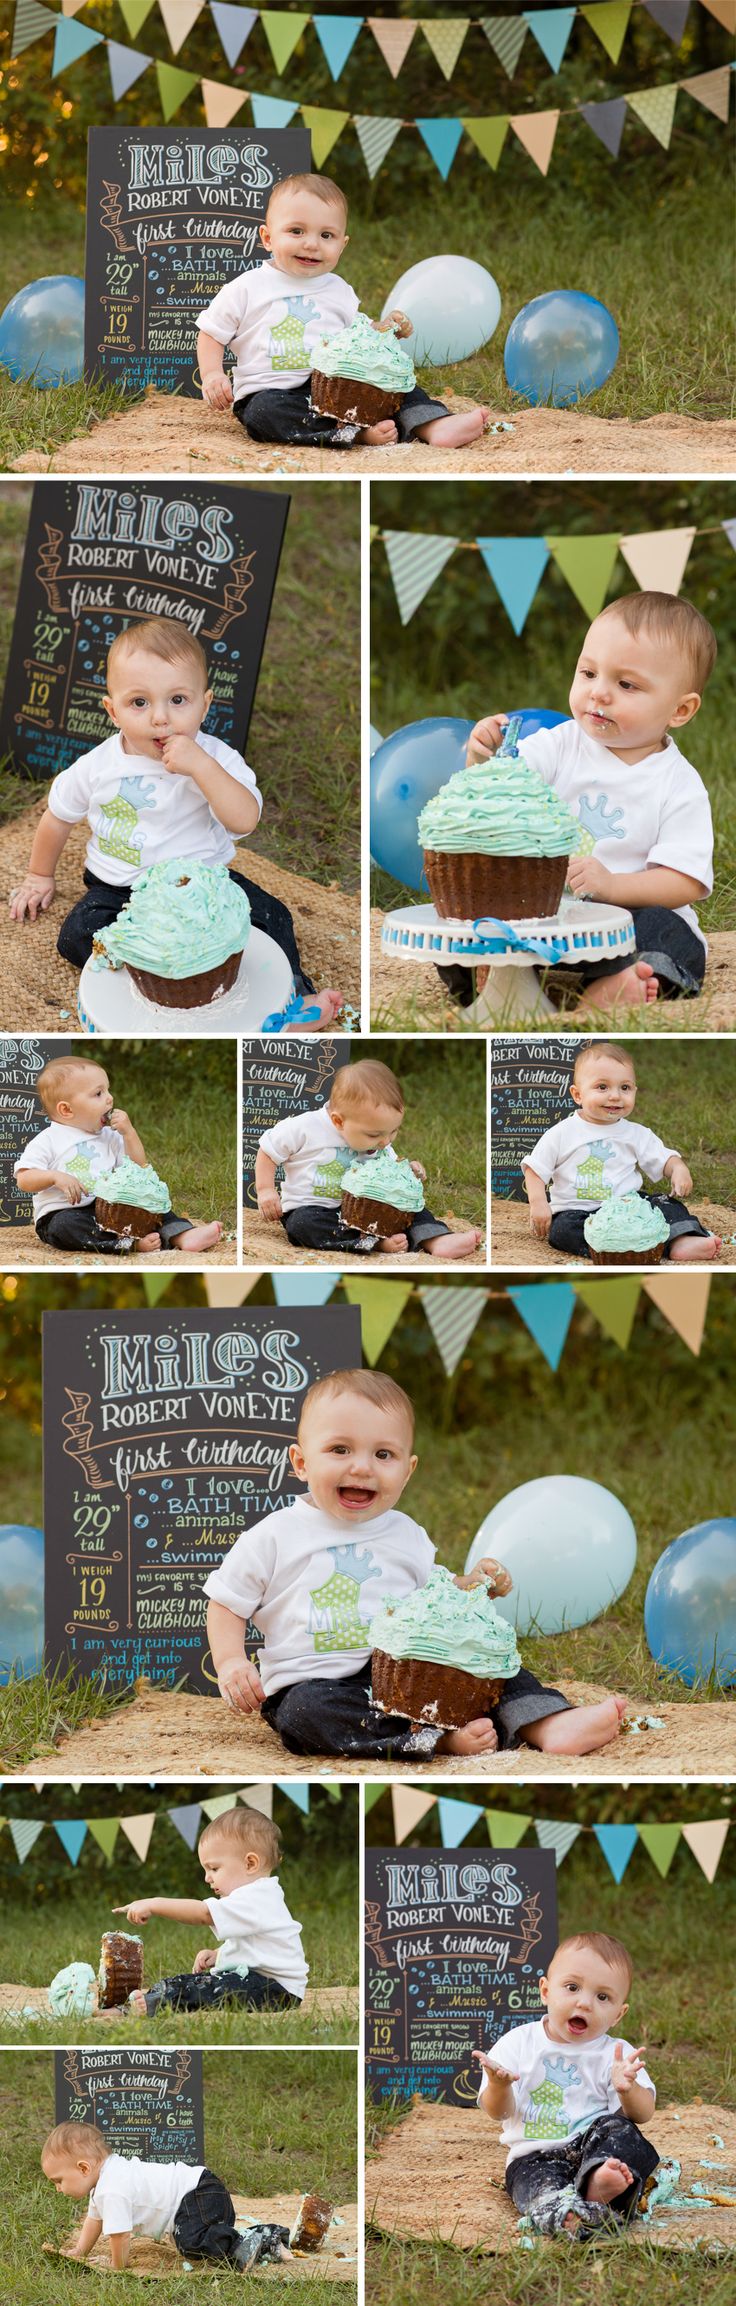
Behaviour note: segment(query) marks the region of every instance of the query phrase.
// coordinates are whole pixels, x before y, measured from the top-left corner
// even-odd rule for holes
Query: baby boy
[[[539,1238],[549,1237],[551,1247],[573,1256],[590,1256],[584,1232],[586,1216],[606,1199],[642,1192],[643,1173],[653,1181],[664,1179],[674,1191],[652,1196],[670,1228],[663,1255],[675,1262],[710,1261],[719,1255],[722,1238],[709,1232],[677,1196],[692,1191],[692,1176],[679,1152],[666,1146],[655,1133],[631,1120],[638,1092],[633,1058],[621,1044],[591,1041],[577,1052],[570,1090],[576,1112],[546,1131],[522,1162],[532,1231]]]
[[[222,1234],[220,1223],[196,1225],[168,1210],[162,1215],[160,1229],[139,1238],[120,1235],[98,1223],[95,1208],[98,1178],[128,1160],[145,1169],[148,1161],[141,1140],[125,1110],[115,1107],[103,1067],[73,1055],[51,1060],[38,1075],[35,1087],[50,1123],[28,1143],[14,1168],[19,1189],[32,1195],[35,1228],[40,1241],[56,1249],[117,1255],[169,1248],[185,1249],[188,1254],[212,1249]]]
[[[224,2182],[207,2167],[181,2162],[155,2162],[110,2151],[103,2133],[94,2124],[70,2121],[56,2126],[47,2137],[40,2156],[43,2173],[59,2194],[78,2203],[89,2197],[89,2210],[74,2242],[61,2251],[64,2257],[85,2261],[103,2236],[109,2246],[112,2271],[123,2271],[128,2264],[134,2234],[159,2240],[170,2234],[180,2257],[226,2263],[242,2273],[260,2259],[288,2257],[289,2229],[260,2225],[241,2235],[236,2227],[234,2203]]]
[[[328,1101],[314,1112],[294,1115],[261,1134],[254,1176],[260,1214],[271,1222],[281,1221],[291,1245],[319,1250],[368,1254],[378,1249],[391,1252],[424,1250],[440,1259],[456,1259],[472,1254],[482,1237],[476,1228],[452,1232],[424,1206],[412,1216],[408,1232],[376,1238],[342,1222],[340,1211],[343,1173],[355,1162],[390,1148],[404,1118],[404,1102],[400,1086],[392,1071],[381,1060],[363,1059],[337,1070]],[[276,1169],[282,1165],[285,1172],[280,1194],[275,1186]],[[426,1174],[420,1162],[411,1162],[412,1171],[423,1181]]]
[[[197,1952],[191,1972],[162,1978],[150,1990],[132,1992],[125,2007],[132,2013],[154,2015],[162,2007],[194,2011],[235,2003],[255,2010],[301,2006],[309,1973],[301,1946],[301,1926],[291,1916],[280,1884],[273,1876],[281,1855],[280,1835],[270,1819],[256,1809],[238,1804],[210,1823],[199,1838],[198,1854],[212,1894],[202,1900],[147,1897],[112,1910],[124,1913],[136,1927],[158,1916],[198,1927],[209,1926],[220,1943]]]

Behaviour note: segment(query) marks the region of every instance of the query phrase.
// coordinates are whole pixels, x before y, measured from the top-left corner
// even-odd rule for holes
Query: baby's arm
[[[124,2271],[128,2264],[131,2239],[131,2232],[127,2231],[116,2234],[111,2234],[107,2237],[109,2245],[112,2271]]]
[[[21,885],[10,894],[9,907],[12,919],[22,921],[26,912],[31,922],[50,906],[55,892],[55,869],[72,828],[72,824],[63,822],[47,807],[34,835],[28,869]]]
[[[593,854],[583,856],[575,855],[569,860],[568,884],[574,895],[591,897],[623,907],[632,908],[651,905],[673,910],[701,901],[709,892],[700,880],[669,867],[656,865],[632,874],[613,872]]]
[[[94,2213],[88,2212],[78,2235],[73,2243],[63,2249],[62,2255],[84,2260],[89,2254],[102,2234],[102,2220]]]
[[[529,1203],[530,1219],[530,1229],[536,1237],[545,1238],[550,1231],[552,1215],[544,1182],[527,1161],[523,1168],[524,1183]]]
[[[147,1157],[141,1140],[134,1128],[125,1109],[114,1108],[109,1114],[108,1125],[118,1131],[124,1142],[126,1156],[138,1165],[147,1166]]]
[[[269,1221],[279,1221],[281,1217],[281,1202],[279,1194],[275,1187],[277,1164],[267,1153],[259,1149],[256,1157],[255,1170],[255,1184],[260,1214]]]
[[[513,1581],[507,1569],[492,1557],[484,1557],[477,1562],[471,1572],[465,1575],[455,1574],[454,1581],[461,1590],[470,1590],[485,1583],[490,1593],[499,1597],[506,1595],[512,1590]]]
[[[244,1620],[223,1604],[210,1599],[207,1614],[207,1634],[221,1696],[232,1710],[248,1714],[258,1710],[265,1695],[256,1667],[244,1656]]]
[[[16,1180],[21,1191],[34,1195],[52,1185],[59,1190],[70,1204],[75,1205],[82,1200],[84,1190],[80,1181],[75,1175],[67,1173],[62,1170],[34,1169],[21,1167],[16,1172]]]
[[[224,370],[224,346],[201,329],[197,338],[197,354],[203,398],[210,407],[225,409],[231,405],[233,397],[231,378]]]
[[[221,825],[231,833],[241,835],[252,833],[258,823],[260,814],[259,801],[252,788],[242,785],[196,741],[186,736],[171,736],[162,747],[162,763],[170,773],[187,775],[198,787]]]
[[[645,2062],[643,2045],[636,2050],[627,2051],[622,2041],[616,2040],[611,2071],[611,2081],[619,2097],[623,2113],[639,2126],[645,2125],[652,2117],[656,2099],[652,2090],[639,2084],[637,2078],[638,2072]]]
[[[113,1913],[125,1913],[129,1921],[138,1926],[143,1925],[152,1918],[159,1917],[197,1926],[210,1921],[209,1907],[202,1901],[187,1899],[171,1899],[156,1896],[135,1901],[112,1909]]]
[[[480,2107],[492,2120],[499,2121],[512,2117],[515,2110],[514,2084],[520,2077],[508,2075],[501,2067],[496,2067],[486,2053],[474,2049],[471,2057],[482,2067],[489,2083],[478,2100]]]
[[[680,1155],[675,1153],[670,1156],[664,1167],[663,1175],[670,1185],[674,1196],[681,1197],[693,1191],[693,1180],[688,1167]]]

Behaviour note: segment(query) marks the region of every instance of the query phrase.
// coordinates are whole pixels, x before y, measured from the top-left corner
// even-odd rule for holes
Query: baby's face
[[[383,1409],[361,1396],[348,1393],[321,1398],[305,1416],[301,1441],[290,1448],[291,1464],[299,1479],[308,1483],[311,1499],[323,1512],[344,1525],[366,1522],[396,1505],[416,1465],[407,1420],[401,1413]]]
[[[44,2175],[54,2186],[57,2192],[66,2197],[78,2200],[85,2198],[91,2191],[99,2174],[99,2168],[86,2160],[75,2161],[69,2154],[53,2153],[44,2157],[42,2165]]]
[[[347,241],[344,213],[340,204],[326,202],[304,187],[292,190],[287,187],[271,199],[267,220],[260,228],[261,240],[278,269],[297,278],[315,278],[334,271]]]
[[[564,2042],[590,2042],[606,2033],[620,2021],[627,2008],[623,1973],[608,1964],[589,1947],[569,1946],[553,1958],[546,1978],[540,1980],[540,1994],[547,2011],[547,2030],[552,2040]]]
[[[351,1151],[371,1153],[385,1149],[393,1140],[403,1123],[403,1112],[397,1113],[393,1107],[367,1101],[347,1114],[339,1114],[331,1110],[331,1116]]]
[[[85,1063],[68,1083],[64,1097],[60,1101],[54,1118],[63,1124],[78,1127],[91,1134],[101,1131],[114,1105],[107,1076],[102,1068]]]
[[[628,1116],[633,1111],[636,1099],[637,1087],[632,1066],[607,1056],[597,1057],[593,1053],[579,1070],[571,1089],[572,1098],[586,1120],[601,1123]]]
[[[218,1897],[225,1897],[249,1881],[254,1881],[263,1870],[255,1852],[248,1852],[231,1841],[213,1841],[207,1844],[206,1852],[200,1848],[199,1857],[208,1885]]]
[[[664,746],[667,729],[683,727],[698,708],[699,696],[690,688],[678,651],[655,640],[650,633],[630,634],[621,618],[613,614],[593,620],[577,664],[569,698],[571,714],[579,727],[629,764]]]
[[[115,659],[105,701],[106,711],[120,732],[125,752],[148,759],[161,761],[165,741],[174,735],[195,738],[209,708],[212,692],[207,689],[193,662],[184,658],[166,661],[144,647],[135,647]]]

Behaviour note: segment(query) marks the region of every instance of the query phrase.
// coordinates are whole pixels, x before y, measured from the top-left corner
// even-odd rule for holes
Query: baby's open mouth
[[[588,2029],[588,2023],[583,2016],[576,2015],[569,2018],[567,2022],[568,2026],[568,2030],[577,2035],[586,2033]]]
[[[351,1484],[339,1485],[338,1494],[341,1503],[349,1507],[359,1508],[368,1506],[373,1503],[375,1496],[375,1490],[370,1488]]]

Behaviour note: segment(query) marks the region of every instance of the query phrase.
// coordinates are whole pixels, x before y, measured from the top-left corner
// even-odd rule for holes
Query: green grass
[[[232,2189],[266,2200],[270,2194],[319,2190],[339,2202],[354,2197],[356,2178],[356,2059],[349,2053],[272,2053],[256,2051],[228,2056],[213,2051],[203,2054],[206,2160]],[[1,2173],[4,2207],[0,2245],[0,2295],[18,2306],[37,2306],[41,2297],[57,2306],[72,2306],[80,2297],[106,2294],[106,2284],[73,2264],[43,2262],[42,2241],[64,2242],[78,2220],[74,2205],[55,2194],[39,2170],[39,2152],[54,2119],[53,2065],[50,2055],[6,2052],[0,2059]],[[254,2298],[264,2279],[201,2268],[191,2274],[156,2280],[152,2294],[164,2305],[185,2294],[195,2300],[235,2296]],[[317,2306],[350,2306],[351,2285],[317,2280],[308,2291]],[[140,2306],[141,2277],[118,2273],[113,2287],[117,2306]],[[284,2306],[293,2286],[268,2277],[268,2287]]]
[[[736,1233],[736,1150],[727,1118],[734,1090],[733,1048],[730,1040],[693,1038],[673,1041],[664,1049],[653,1042],[641,1054],[634,1045],[630,1051],[635,1062],[638,1087],[634,1121],[655,1131],[666,1143],[680,1149],[694,1177],[693,1203],[706,1198],[733,1210],[733,1229]],[[574,1109],[570,1101],[563,1111],[571,1114]]]
[[[395,1147],[402,1158],[420,1159],[427,1172],[426,1192],[428,1204],[439,1217],[449,1208],[455,1217],[485,1229],[485,1150],[486,1124],[485,1047],[478,1040],[461,1049],[429,1042],[403,1044],[371,1038],[370,1055],[388,1064],[398,1077],[405,1099],[405,1116]]]
[[[95,1683],[75,1684],[71,1673],[65,1675],[56,1671],[48,1681],[40,1674],[17,1680],[12,1672],[8,1683],[0,1687],[0,1759],[3,1767],[12,1771],[22,1768],[39,1747],[48,1753],[60,1738],[92,1720],[103,1720],[133,1698],[133,1689],[124,1695],[108,1692]],[[40,1526],[41,1504],[38,1500],[25,1511],[20,1505],[17,1517],[24,1526]]]
[[[650,2242],[629,2248],[625,2239],[576,2251],[561,2241],[538,2242],[528,2251],[512,2252],[500,2262],[480,2252],[462,2252],[448,2244],[369,2238],[366,2253],[366,2306],[423,2306],[428,2297],[442,2297],[445,2306],[488,2306],[489,2295],[502,2306],[594,2306],[604,2298],[608,2306],[648,2306],[666,2293],[668,2306],[733,2306],[734,2254],[729,2252],[714,2261],[702,2247],[690,2254],[658,2248]]]

